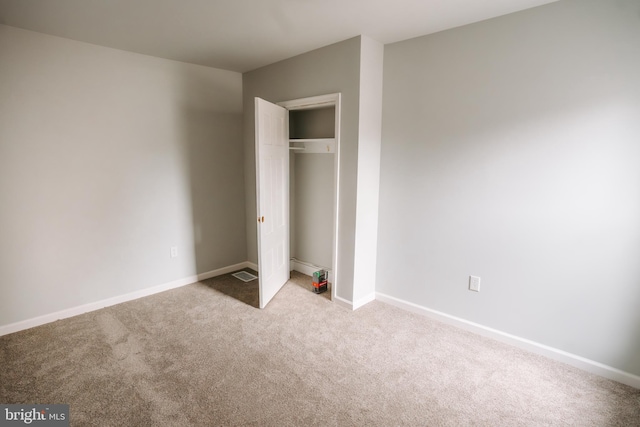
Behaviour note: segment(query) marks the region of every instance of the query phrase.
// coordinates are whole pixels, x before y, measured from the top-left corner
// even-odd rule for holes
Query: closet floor
[[[230,273],[201,281],[202,283],[224,294],[255,308],[259,308],[259,297],[258,280],[254,280],[250,282],[244,282],[234,277]],[[301,287],[313,294],[312,277],[296,271],[291,271],[291,279],[286,283]],[[320,298],[331,299],[331,283],[329,283],[327,292],[316,295]],[[245,269],[243,270],[256,275],[259,273],[251,269]]]

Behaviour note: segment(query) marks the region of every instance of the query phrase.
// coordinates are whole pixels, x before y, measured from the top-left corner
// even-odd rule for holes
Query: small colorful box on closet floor
[[[328,277],[328,270],[320,270],[313,273],[313,291],[318,294],[327,291]]]

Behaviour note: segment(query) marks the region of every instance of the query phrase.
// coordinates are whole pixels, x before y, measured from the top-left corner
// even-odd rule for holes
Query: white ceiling
[[[248,71],[308,51],[362,34],[386,44],[440,31],[556,1],[552,0],[0,0],[0,23],[76,40],[159,57],[241,72]]]

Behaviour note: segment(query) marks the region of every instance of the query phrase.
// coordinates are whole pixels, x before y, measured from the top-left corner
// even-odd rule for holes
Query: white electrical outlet
[[[177,246],[172,246],[170,250],[170,254],[171,258],[175,258],[178,257],[178,250]]]
[[[469,290],[477,292],[479,292],[480,288],[480,286],[481,278],[476,276],[470,276],[469,279]]]

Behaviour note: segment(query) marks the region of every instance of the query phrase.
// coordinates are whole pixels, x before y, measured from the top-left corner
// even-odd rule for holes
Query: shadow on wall
[[[627,372],[631,372],[640,377],[640,352],[637,350],[640,349],[640,310],[637,309],[640,307],[640,279],[636,279],[637,282],[635,288],[636,294],[634,298],[630,298],[628,302],[629,313],[635,313],[635,315],[631,316],[630,323],[632,326],[628,332],[628,343],[627,348],[622,357],[621,365],[629,367]],[[636,278],[640,278],[640,266],[635,276]],[[640,389],[638,392],[638,406],[640,409]]]
[[[640,353],[636,351],[640,346],[640,311],[637,311],[636,319],[635,324],[635,330],[632,330],[632,333],[629,347],[628,356],[629,359],[627,363],[634,368],[633,372],[640,372]],[[640,283],[638,289],[638,294],[635,303],[635,308],[640,307]]]
[[[189,187],[192,228],[189,232],[192,236],[191,247],[184,247],[185,252],[193,251],[196,272],[200,274],[246,261],[245,219],[242,133],[241,78],[233,73],[194,66],[194,71],[184,76],[180,93],[176,94],[181,123],[181,155],[187,175],[184,185]],[[215,79],[218,73],[223,75]]]
[[[629,330],[628,343],[626,350],[622,356],[620,365],[625,366],[629,366],[628,372],[636,373],[640,371],[640,353],[636,350],[640,348],[640,313],[637,309],[640,305],[640,282],[636,287],[636,294],[635,298],[630,299],[628,303],[630,307],[635,307],[635,319],[630,323],[635,326]],[[636,410],[632,415],[638,420],[640,416],[640,389],[636,389],[633,393],[629,393],[623,398],[619,398],[609,403],[610,407],[610,420],[608,425],[624,425],[628,422],[629,411]]]

